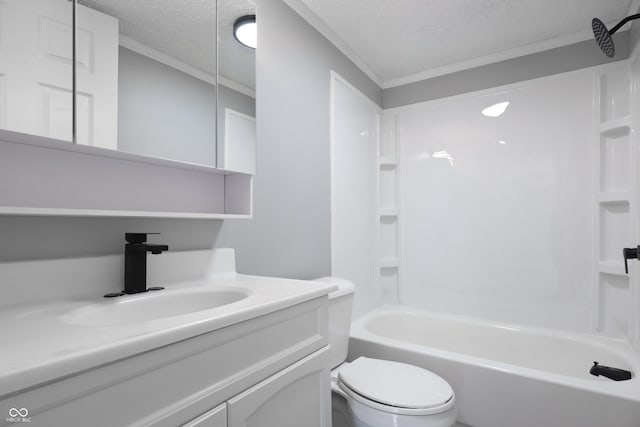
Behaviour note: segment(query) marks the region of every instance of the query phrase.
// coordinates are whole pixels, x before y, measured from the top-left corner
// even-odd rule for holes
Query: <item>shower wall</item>
[[[618,69],[621,65],[607,65],[440,100],[385,110],[385,126],[398,129],[393,133],[398,147],[397,187],[398,197],[398,296],[400,303],[436,311],[515,323],[581,331],[599,329],[593,307],[598,304],[595,249],[598,214],[596,180],[598,176],[594,108],[595,83],[604,70]],[[497,118],[482,114],[484,109],[502,102],[509,102],[507,109]],[[636,236],[608,238],[613,251],[622,251],[622,244],[632,244]],[[625,225],[607,217],[618,233],[626,233]],[[626,333],[615,327],[605,333],[617,336]],[[629,90],[628,80],[621,82],[622,90]]]

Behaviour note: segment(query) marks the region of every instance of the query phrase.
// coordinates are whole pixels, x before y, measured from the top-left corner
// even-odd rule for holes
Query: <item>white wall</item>
[[[593,207],[592,102],[593,74],[590,70],[572,73],[443,100],[429,102],[387,111],[398,116],[400,128],[400,299],[402,303],[423,308],[496,320],[577,330],[589,330],[592,271]],[[487,118],[480,113],[484,108],[503,100],[512,103],[500,118]]]
[[[355,284],[356,289],[354,301],[353,318],[358,317],[380,304],[380,293],[377,272],[378,236],[374,231],[377,227],[377,206],[378,202],[376,180],[378,143],[381,111],[379,107],[337,74],[332,74],[331,129],[331,272],[333,276],[349,279]]]

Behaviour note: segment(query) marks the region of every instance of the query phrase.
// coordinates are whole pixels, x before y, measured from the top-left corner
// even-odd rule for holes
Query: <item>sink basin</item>
[[[244,289],[232,287],[216,287],[215,289],[201,290],[183,290],[177,291],[167,290],[147,292],[143,294],[127,295],[102,301],[74,309],[62,316],[65,321],[72,324],[85,325],[102,325],[129,324],[178,316],[211,309],[227,305],[247,298],[251,292]]]

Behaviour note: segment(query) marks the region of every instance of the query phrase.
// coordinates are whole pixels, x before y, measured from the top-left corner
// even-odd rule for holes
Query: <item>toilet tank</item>
[[[337,367],[345,361],[347,357],[353,300],[355,287],[351,281],[344,279],[332,277],[324,277],[315,280],[320,282],[330,283],[338,285],[338,289],[328,295],[329,301],[329,340],[331,360],[331,368]]]

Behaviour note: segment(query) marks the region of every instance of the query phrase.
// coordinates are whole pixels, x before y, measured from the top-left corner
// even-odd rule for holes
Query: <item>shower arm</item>
[[[632,20],[634,20],[640,18],[640,13],[628,16],[621,21],[608,32],[612,35],[624,25],[628,22]]]

